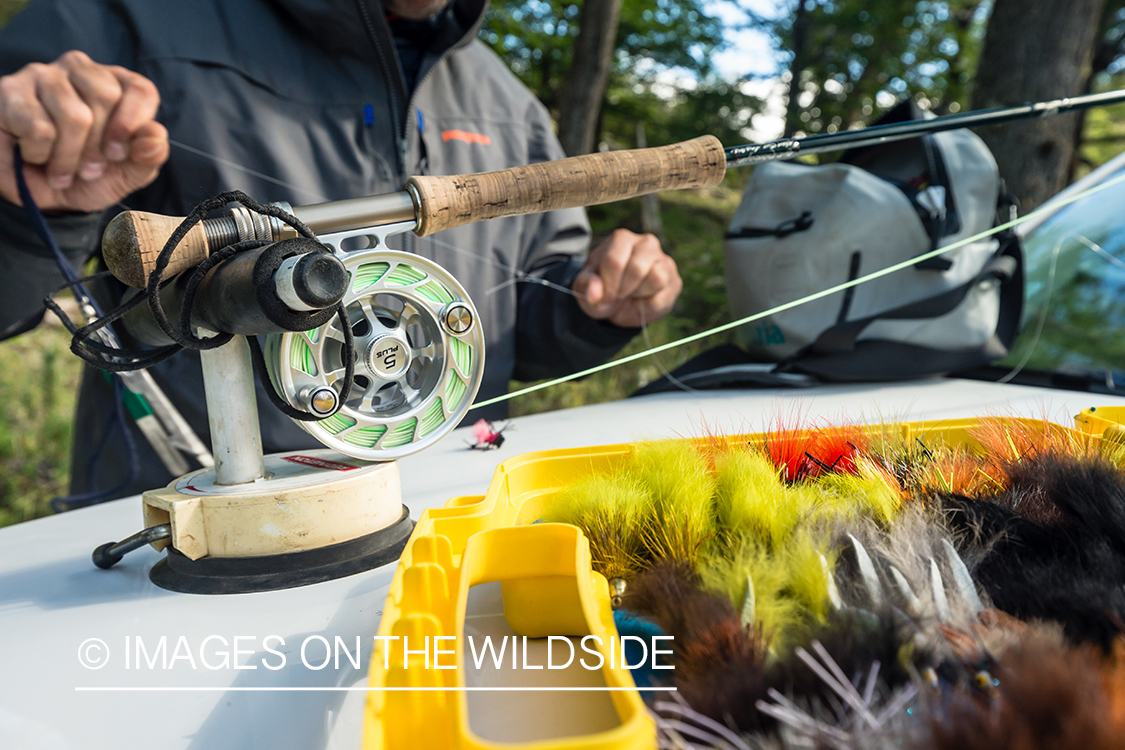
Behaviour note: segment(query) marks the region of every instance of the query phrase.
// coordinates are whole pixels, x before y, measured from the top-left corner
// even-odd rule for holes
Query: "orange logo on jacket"
[[[469,143],[477,143],[486,146],[491,144],[491,140],[488,135],[460,130],[446,130],[441,133],[443,141],[447,142],[451,140],[460,140]]]

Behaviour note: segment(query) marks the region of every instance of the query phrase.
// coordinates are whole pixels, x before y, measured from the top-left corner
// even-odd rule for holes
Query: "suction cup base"
[[[229,594],[259,592],[290,588],[336,579],[379,567],[397,560],[408,541],[414,525],[406,507],[402,506],[400,519],[388,527],[351,540],[316,549],[278,554],[234,558],[206,557],[193,560],[169,546],[167,556],[150,570],[150,580],[159,587],[176,592],[198,594]]]
[[[236,485],[219,485],[213,469],[201,470],[175,480],[168,487],[143,493],[144,528],[168,524],[171,536],[152,543],[158,551],[170,546],[191,560],[275,557],[331,547],[387,529],[399,520],[403,503],[396,462],[373,463],[351,458],[329,450],[312,450],[264,456],[265,479]]]

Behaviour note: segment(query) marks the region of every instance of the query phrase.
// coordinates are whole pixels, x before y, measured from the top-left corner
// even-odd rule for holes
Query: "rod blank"
[[[1125,102],[1125,89],[1048,101],[958,113],[925,120],[871,126],[860,129],[795,138],[786,138],[759,144],[747,144],[724,149],[728,169],[809,154],[817,154],[850,148],[871,146],[955,129],[988,126],[1021,119],[1032,119],[1077,110]]]

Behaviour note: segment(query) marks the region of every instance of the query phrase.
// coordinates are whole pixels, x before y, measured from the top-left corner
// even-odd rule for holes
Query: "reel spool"
[[[335,415],[319,421],[297,423],[324,445],[349,456],[370,461],[388,461],[418,452],[432,445],[457,426],[470,407],[480,385],[484,368],[484,339],[476,309],[461,285],[445,269],[428,259],[400,251],[370,250],[350,253],[341,257],[349,274],[349,288],[343,300],[355,340],[355,375],[349,398]],[[267,335],[264,355],[274,388],[291,406],[315,413],[330,413],[340,390],[336,383],[344,377],[343,336],[338,318],[311,331]]]

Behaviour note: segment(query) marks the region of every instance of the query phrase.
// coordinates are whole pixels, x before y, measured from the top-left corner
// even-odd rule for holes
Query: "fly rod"
[[[421,175],[410,178],[402,191],[298,207],[281,205],[320,237],[390,226],[423,236],[484,220],[607,203],[666,190],[711,187],[721,182],[727,169],[783,159],[907,139],[953,129],[985,126],[1125,102],[1125,89],[1042,102],[953,114],[928,119],[724,148],[715,136],[704,136],[669,146],[598,153],[489,172],[452,176]],[[109,222],[101,246],[107,266],[123,283],[144,288],[163,248],[183,218],[127,210]],[[294,230],[276,218],[251,213],[240,207],[221,217],[204,220],[191,228],[172,252],[163,274],[169,276],[197,265],[219,249],[239,241],[258,240],[278,241],[296,235]]]
[[[1034,103],[972,111],[901,123],[892,123],[862,128],[795,138],[784,138],[760,144],[748,144],[725,148],[726,168],[734,168],[803,155],[817,154],[908,139],[928,134],[963,128],[983,127],[1024,119],[1034,119],[1079,110],[1125,102],[1125,89]]]

